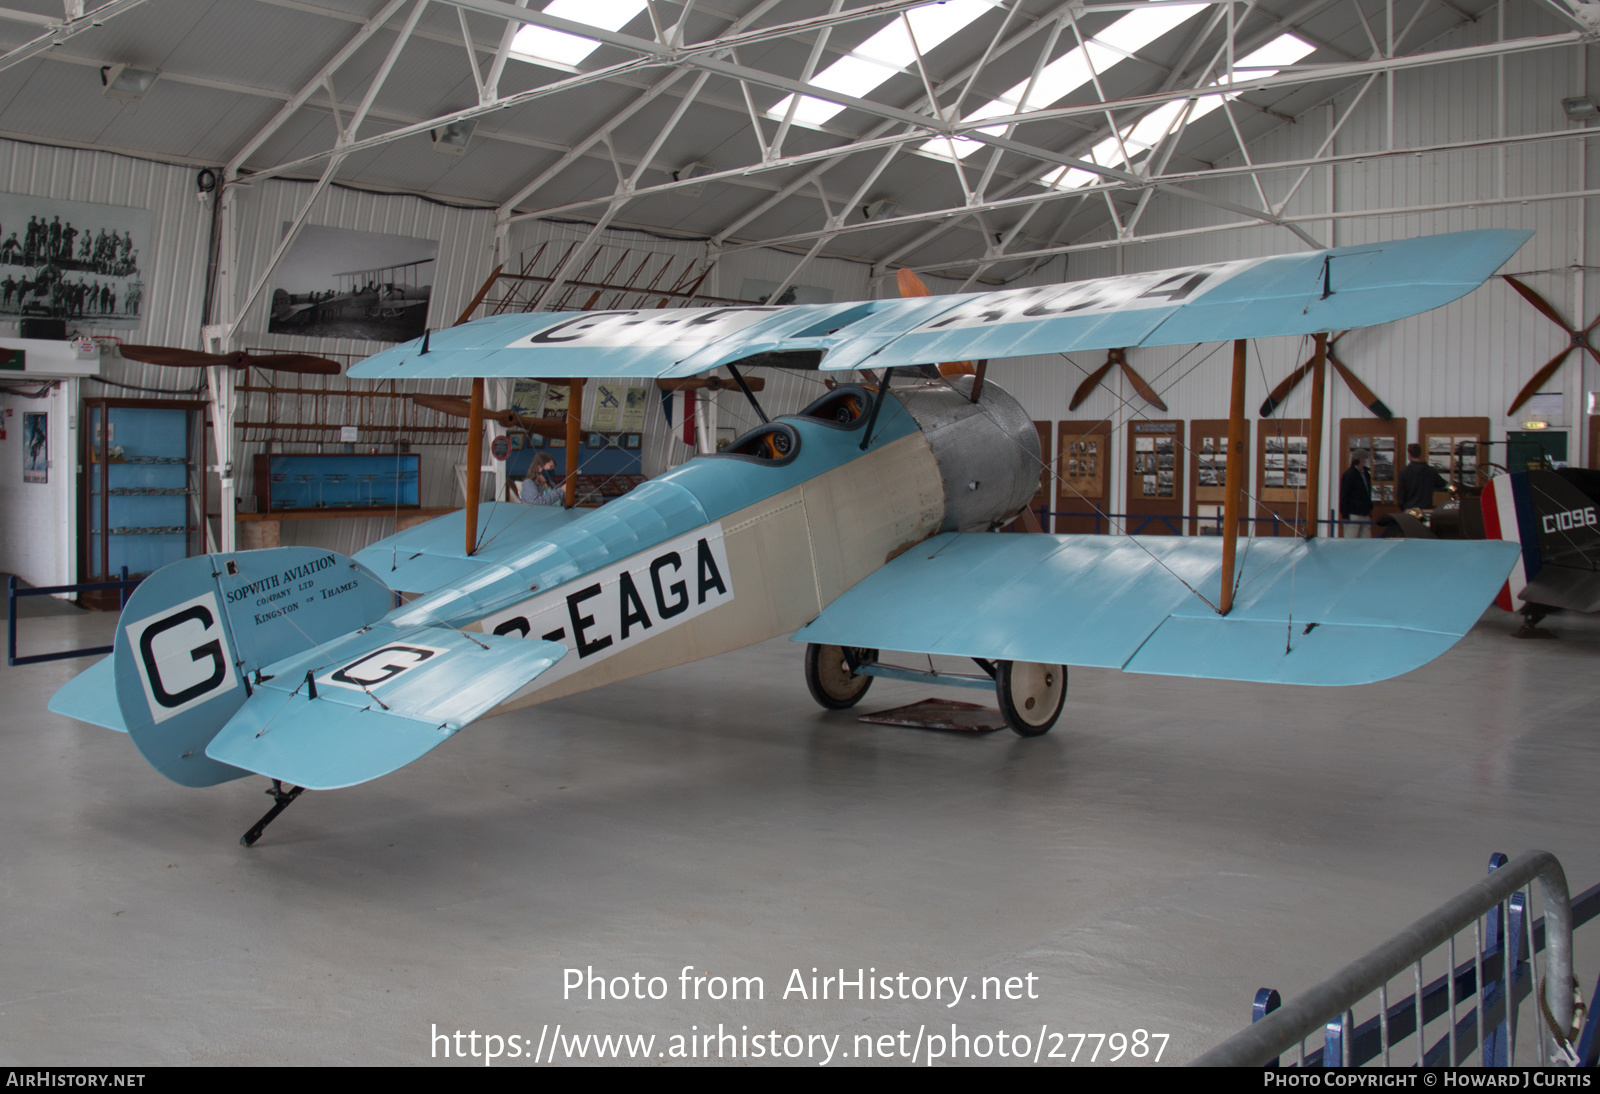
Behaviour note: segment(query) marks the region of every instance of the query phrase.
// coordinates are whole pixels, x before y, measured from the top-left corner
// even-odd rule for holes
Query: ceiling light
[[[476,126],[475,118],[450,122],[443,126],[430,130],[434,151],[446,155],[461,156],[467,149]]]
[[[879,199],[870,202],[861,207],[862,218],[868,221],[884,219],[891,217],[898,207],[898,203],[891,199]]]
[[[1594,98],[1586,96],[1566,98],[1561,100],[1562,107],[1568,119],[1572,121],[1588,121],[1600,113],[1600,106]]]
[[[1037,76],[1020,82],[995,99],[967,115],[963,120],[970,121],[1046,108],[1091,82],[1095,75],[1104,73],[1208,6],[1203,3],[1169,4],[1134,10],[1086,40],[1083,46],[1070,50],[1040,70]],[[984,146],[982,142],[968,138],[936,138],[922,146],[922,151],[946,158],[952,155],[963,159]],[[985,132],[1000,133],[1000,127]]]
[[[860,99],[931,51],[991,9],[990,0],[945,0],[941,3],[931,3],[902,13],[844,57],[812,77],[810,84]],[[818,127],[845,109],[843,105],[803,95],[795,109],[794,121],[810,126]],[[767,111],[767,116],[781,120],[788,114],[794,95],[785,96]]]
[[[577,66],[602,44],[594,39],[525,23],[514,37],[508,54],[517,59],[575,71]],[[544,13],[606,31],[619,31],[646,9],[645,0],[552,0],[542,8]]]
[[[129,103],[136,103],[144,97],[160,74],[158,69],[144,68],[123,64],[101,66],[100,73],[105,97]]]

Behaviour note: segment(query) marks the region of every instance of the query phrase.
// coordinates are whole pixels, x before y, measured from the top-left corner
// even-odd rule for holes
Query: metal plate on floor
[[[1004,728],[1004,721],[997,709],[981,705],[938,698],[930,698],[910,705],[858,716],[861,722],[917,728],[980,733],[991,732]]]

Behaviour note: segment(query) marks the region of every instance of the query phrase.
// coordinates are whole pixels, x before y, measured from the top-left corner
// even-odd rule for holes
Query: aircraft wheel
[[[870,687],[874,678],[868,675],[857,674],[852,671],[843,646],[813,644],[808,644],[805,657],[805,679],[811,695],[823,707],[833,710],[846,709],[856,704]],[[852,651],[857,663],[877,661],[878,650],[859,648]]]
[[[1065,666],[1000,660],[996,665],[996,687],[1000,711],[1008,726],[1021,736],[1030,737],[1045,734],[1053,727],[1063,708],[1067,690],[1067,670]]]

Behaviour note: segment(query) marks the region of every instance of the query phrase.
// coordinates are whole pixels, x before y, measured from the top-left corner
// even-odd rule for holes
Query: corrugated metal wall
[[[1526,227],[1537,234],[1510,266],[1568,315],[1588,321],[1600,307],[1600,291],[1581,268],[1596,240],[1576,200],[1508,204],[1383,217],[1323,219],[1332,213],[1488,199],[1501,192],[1533,195],[1581,189],[1600,179],[1600,164],[1585,163],[1577,141],[1357,161],[1311,171],[1286,210],[1322,241],[1345,244],[1477,227]],[[1504,411],[1528,375],[1567,344],[1562,332],[1497,280],[1465,301],[1415,319],[1352,334],[1339,345],[1341,356],[1412,428],[1422,415],[1487,415],[1500,438],[1517,424]],[[196,198],[193,169],[101,153],[0,140],[0,186],[9,191],[151,209],[154,241],[144,327],[123,339],[188,347],[198,346],[212,208]],[[1205,348],[1136,350],[1129,358],[1170,404],[1165,416],[1147,407],[1116,372],[1074,413],[1066,407],[1081,378],[1105,359],[1099,354],[997,361],[989,373],[1040,419],[1210,418],[1226,416],[1227,353]],[[452,322],[493,264],[493,211],[333,187],[311,209],[307,223],[439,240],[430,326]],[[1498,129],[1498,61],[1401,72],[1395,79],[1394,140],[1400,146],[1493,137]],[[1084,239],[1111,245],[1071,255],[1068,276],[1077,279],[1296,250],[1304,245],[1281,227],[1266,226],[1116,247],[1107,232]],[[1506,58],[1507,134],[1563,129],[1560,98],[1587,92],[1591,84],[1582,46]],[[273,180],[239,192],[238,293],[260,273],[311,185]],[[375,425],[394,424],[399,407],[332,397],[339,389],[369,387],[335,379],[326,395],[244,401],[242,418]],[[1261,138],[1250,150],[1257,161],[1311,157],[1357,94],[1353,88]],[[785,281],[799,256],[769,249],[720,255],[701,288],[709,295],[742,299],[754,283]],[[706,244],[626,230],[602,232],[593,275],[651,253],[683,262],[707,261]],[[817,258],[795,283],[837,301],[895,293],[895,286],[860,263]],[[241,346],[364,355],[378,344],[266,334],[270,281],[240,330]],[[1387,108],[1381,79],[1356,108],[1334,143],[1338,154],[1379,153],[1388,139]],[[1164,194],[1153,198],[1139,226],[1142,233],[1178,232],[1238,221],[1234,213]],[[1247,402],[1252,408],[1310,349],[1301,339],[1272,339],[1253,346]],[[1584,392],[1600,385],[1600,367],[1587,360],[1581,368],[1569,362],[1549,387],[1563,391],[1573,460],[1585,458]],[[312,521],[285,527],[285,538],[349,550],[387,531],[387,521]],[[424,447],[423,504],[457,505],[461,447]],[[796,410],[824,390],[816,375],[767,371],[762,401],[773,414]],[[587,224],[526,221],[515,226],[506,244],[515,256],[548,241],[556,249],[589,235]],[[655,474],[690,454],[659,412],[647,416],[645,470]],[[195,387],[192,375],[116,360],[106,376],[129,384],[177,390]],[[1533,5],[1512,5],[1504,32],[1512,37],[1549,32],[1556,23]],[[740,395],[716,395],[718,424],[738,431],[756,421]],[[1254,185],[1243,176],[1195,186],[1239,205],[1257,203]],[[1498,31],[1486,17],[1434,44],[1443,47],[1489,42]],[[1330,385],[1330,420],[1368,415],[1336,379]],[[1265,181],[1269,198],[1280,201],[1298,172],[1284,172]],[[1310,394],[1303,383],[1280,414],[1302,416]],[[960,282],[927,277],[933,292],[955,291]],[[87,382],[85,394],[138,394]],[[464,393],[466,382],[440,382],[432,390]],[[1123,509],[1119,453],[1115,507]],[[1328,494],[1339,461],[1326,460]],[[247,495],[251,442],[243,448]]]

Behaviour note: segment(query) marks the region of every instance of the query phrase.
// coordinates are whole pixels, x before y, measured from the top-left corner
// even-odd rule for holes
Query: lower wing
[[[1235,605],[1226,617],[1217,614],[1223,545],[1220,538],[1029,535],[946,533],[906,552],[849,590],[794,636],[795,641],[991,659],[1118,668],[1130,672],[1296,684],[1351,685],[1397,676],[1432,660],[1462,638],[1493,599],[1518,554],[1515,544],[1492,542],[1251,539],[1241,544]]]

